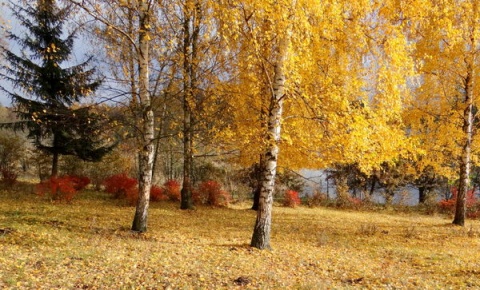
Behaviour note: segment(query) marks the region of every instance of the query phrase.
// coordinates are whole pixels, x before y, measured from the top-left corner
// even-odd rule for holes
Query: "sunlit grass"
[[[85,192],[70,204],[54,203],[39,197],[24,188],[16,191],[0,191],[0,288],[131,289],[136,288],[207,289],[232,288],[244,283],[246,288],[279,289],[322,289],[359,287],[376,288],[434,289],[480,287],[480,259],[479,244],[480,222],[468,221],[465,228],[452,226],[450,217],[428,216],[412,213],[342,211],[322,208],[274,208],[272,239],[273,251],[261,251],[248,247],[256,214],[245,205],[236,205],[230,209],[200,207],[194,211],[181,211],[174,203],[151,203],[148,233],[140,235],[128,231],[135,210],[98,192]]]

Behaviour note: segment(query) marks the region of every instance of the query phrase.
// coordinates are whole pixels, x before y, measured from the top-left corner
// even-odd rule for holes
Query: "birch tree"
[[[150,0],[126,1],[120,1],[114,5],[110,6],[94,1],[80,1],[70,0],[101,24],[112,30],[112,33],[117,34],[129,44],[133,49],[134,57],[137,67],[138,76],[136,80],[132,77],[132,89],[138,89],[138,93],[132,91],[132,94],[138,95],[139,118],[138,121],[140,125],[138,135],[140,140],[139,149],[139,196],[132,226],[132,231],[143,232],[147,231],[147,223],[150,193],[152,178],[154,151],[154,114],[152,108],[152,98],[149,90],[150,64],[150,43],[152,38],[151,33],[154,21],[154,10],[155,2]],[[135,20],[135,29],[130,26],[124,27],[115,24],[107,17],[115,13],[115,9],[125,8],[129,10]],[[129,34],[134,31],[136,35]],[[113,10],[107,10],[106,8],[114,9]]]
[[[263,249],[270,248],[271,209],[274,180],[279,161],[288,166],[308,168],[323,168],[339,163],[357,162],[363,172],[369,172],[383,163],[407,153],[404,126],[400,119],[404,100],[408,95],[407,81],[413,67],[406,38],[392,8],[393,1],[387,5],[362,1],[353,3],[330,1],[319,3],[315,1],[221,1],[222,7],[232,12],[227,15],[218,16],[224,26],[223,35],[237,59],[238,81],[231,86],[238,96],[232,104],[232,114],[238,117],[231,130],[224,132],[224,137],[240,143],[240,162],[255,161],[260,153],[263,159],[259,207],[251,245]],[[385,142],[386,138],[396,142]],[[280,146],[283,153],[279,155]]]
[[[417,19],[415,28],[417,46],[416,53],[422,78],[421,86],[418,90],[409,115],[415,134],[422,140],[426,154],[424,159],[426,163],[446,172],[450,166],[458,167],[458,190],[455,214],[453,224],[464,226],[465,219],[465,210],[466,194],[470,187],[470,177],[471,165],[475,160],[474,156],[477,149],[474,122],[476,116],[478,81],[480,21],[479,4],[475,1],[466,1],[446,0],[444,1],[426,1],[422,7],[423,15],[416,11]],[[446,176],[452,178],[452,173]]]
[[[177,101],[183,109],[183,115],[176,120],[182,125],[177,127],[181,133],[181,137],[183,145],[183,177],[180,209],[193,209],[192,196],[192,190],[195,181],[194,170],[194,161],[197,156],[213,155],[212,150],[213,144],[210,131],[218,130],[219,116],[223,101],[219,94],[217,86],[220,78],[225,75],[225,67],[228,57],[221,53],[222,45],[217,35],[211,1],[197,0],[186,0],[182,1],[164,1],[160,7],[161,13],[159,22],[166,23],[163,27],[173,51],[169,56],[172,82],[169,93],[177,97]]]
[[[199,46],[201,34],[201,24],[203,21],[203,7],[202,1],[191,1],[187,0],[180,4],[182,13],[181,19],[182,25],[182,49],[181,53],[182,57],[182,94],[183,116],[183,180],[181,192],[181,209],[193,209],[192,195],[193,183],[193,172],[194,140],[195,136],[194,132],[195,124],[195,101],[199,96],[199,86],[198,82],[199,68]]]
[[[258,212],[252,238],[251,246],[263,249],[270,249],[271,212],[273,201],[273,195],[279,150],[279,143],[281,136],[281,121],[283,110],[283,105],[286,94],[285,84],[286,80],[286,63],[290,48],[290,33],[291,28],[289,21],[294,7],[287,0],[280,3],[257,3],[245,1],[234,7],[237,18],[228,20],[238,21],[238,31],[245,39],[244,45],[251,45],[250,50],[245,46],[245,52],[253,54],[246,54],[244,60],[246,65],[258,66],[261,70],[261,78],[265,85],[265,98],[261,98],[266,104],[267,115],[266,124],[260,138],[265,142],[262,148],[262,161],[261,185]],[[270,21],[278,21],[278,27],[270,26]],[[223,3],[224,7],[228,7],[230,3]],[[262,36],[269,40],[261,43],[263,41]],[[261,45],[268,45],[271,47],[261,47]],[[273,61],[268,64],[268,60]]]

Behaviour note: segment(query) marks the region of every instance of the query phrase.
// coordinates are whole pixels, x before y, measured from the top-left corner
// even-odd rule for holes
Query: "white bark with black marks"
[[[460,160],[460,176],[456,202],[455,213],[453,224],[464,226],[466,213],[466,199],[470,184],[471,154],[471,147],[473,135],[473,100],[474,76],[472,64],[467,64],[467,75],[465,79],[465,102],[464,100],[465,108],[463,114],[464,123],[463,128],[464,137]]]
[[[148,90],[149,84],[149,38],[148,33],[150,25],[149,8],[149,1],[139,1],[138,5],[140,14],[140,27],[138,51],[139,77],[139,94],[140,106],[142,114],[142,142],[140,150],[139,187],[139,196],[136,208],[134,219],[132,226],[132,231],[143,232],[147,231],[147,221],[151,186],[152,182],[152,176],[154,153],[154,114],[151,105],[151,97]]]
[[[270,241],[270,237],[272,218],[272,212],[273,198],[279,150],[279,143],[281,136],[281,122],[283,110],[283,103],[285,95],[285,62],[287,55],[289,40],[286,36],[280,43],[277,59],[274,69],[274,77],[272,87],[272,95],[269,108],[267,127],[267,147],[264,156],[263,168],[259,203],[256,221],[251,242],[251,246],[261,249],[271,249]]]

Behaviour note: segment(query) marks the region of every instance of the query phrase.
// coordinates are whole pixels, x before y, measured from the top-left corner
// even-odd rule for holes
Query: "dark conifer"
[[[53,157],[52,168],[52,175],[58,175],[58,155],[75,155],[82,159],[90,161],[97,161],[114,147],[111,143],[107,145],[100,137],[104,120],[89,107],[80,105],[83,98],[94,93],[101,84],[101,79],[97,77],[95,69],[90,67],[91,57],[79,64],[70,67],[68,63],[71,59],[76,32],[66,33],[64,26],[71,15],[71,10],[68,6],[60,8],[54,0],[39,0],[24,7],[10,2],[10,6],[15,17],[25,29],[25,33],[21,35],[10,32],[8,36],[11,42],[19,45],[20,53],[15,52],[5,47],[0,48],[6,63],[1,67],[0,77],[12,84],[10,89],[0,85],[1,90],[11,97],[19,122],[2,125],[17,130],[28,130],[28,136],[33,142],[36,147],[50,153]]]

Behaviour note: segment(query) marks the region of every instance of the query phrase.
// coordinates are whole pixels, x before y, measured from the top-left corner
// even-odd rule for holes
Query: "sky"
[[[2,41],[7,41],[4,36],[5,36],[4,33],[5,29],[10,29],[18,31],[19,28],[15,21],[13,21],[8,7],[5,6],[6,1],[2,0],[0,0],[0,9],[1,13],[0,15],[1,19],[0,20],[0,24],[2,24],[0,27],[0,37],[2,37]],[[0,92],[0,103],[4,106],[10,106],[11,102],[8,96],[4,95],[6,94],[2,92]],[[9,87],[4,81],[0,79],[1,85],[4,86]],[[9,44],[9,47],[13,46]]]
[[[22,35],[25,28],[18,24],[18,21],[11,15],[10,10],[6,5],[7,1],[5,0],[0,0],[0,24],[2,23],[2,19],[4,24],[0,26],[0,37],[2,37],[2,40],[8,41],[4,36],[4,30],[11,31],[20,36]],[[76,64],[85,59],[85,55],[87,50],[85,47],[81,47],[83,42],[80,34],[79,36],[76,40],[74,44],[74,51],[72,57],[73,62]],[[2,106],[11,106],[11,101],[9,97],[5,93],[0,91],[0,102]],[[7,47],[14,52],[19,53],[19,48],[17,44],[10,42]],[[0,79],[0,85],[4,86],[5,88],[10,89],[11,85],[3,80]]]

